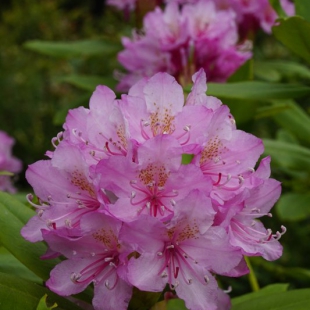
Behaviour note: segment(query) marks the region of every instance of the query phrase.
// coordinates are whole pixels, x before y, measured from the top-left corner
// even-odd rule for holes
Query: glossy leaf
[[[170,299],[167,303],[167,310],[187,310],[187,309],[183,300],[179,299]]]
[[[51,306],[48,306],[47,303],[47,294],[45,294],[40,300],[38,305],[36,309],[37,310],[51,310],[57,307],[58,306],[57,303],[55,303]]]
[[[284,220],[296,221],[305,219],[310,218],[310,193],[303,194],[297,193],[287,193],[282,195],[276,207],[277,212],[280,217]]]
[[[264,295],[262,296],[254,297],[249,300],[239,303],[231,308],[231,310],[263,310],[261,309],[268,310],[305,310],[309,308],[310,300],[310,289],[300,289],[298,290],[294,290],[290,291]]]
[[[103,55],[116,53],[120,49],[120,45],[106,40],[84,40],[68,42],[45,41],[35,40],[25,42],[24,47],[30,50],[40,53],[40,54],[63,58],[79,57],[84,56]]]
[[[274,10],[275,10],[279,17],[287,17],[287,15],[283,9],[281,5],[281,4],[280,0],[269,0],[269,2],[272,6]]]
[[[310,79],[310,70],[304,65],[300,64],[296,62],[288,61],[254,61],[254,75],[259,78],[263,79],[267,81],[276,82],[280,81],[284,77],[293,77],[305,79]]]
[[[94,91],[97,85],[104,85],[109,87],[114,90],[116,84],[116,80],[115,80],[111,77],[106,77],[90,75],[85,75],[73,74],[75,75],[70,75],[62,77],[57,79],[58,82],[65,82],[83,90]]]
[[[272,162],[277,164],[282,167],[287,168],[304,171],[310,171],[310,149],[297,145],[280,141],[272,140],[268,139],[264,139],[265,151],[265,155],[271,155],[272,158]]]
[[[265,287],[256,292],[249,293],[238,297],[232,298],[232,300],[231,301],[233,306],[235,306],[241,303],[252,299],[253,298],[262,297],[267,295],[276,293],[280,292],[284,292],[287,291],[289,285],[287,284],[274,284],[266,286]]]
[[[310,28],[310,23],[302,18],[297,16],[296,16],[285,19],[281,19],[278,26],[273,26],[272,31],[275,37],[288,48],[293,52],[299,56],[303,58],[310,64],[310,42],[309,38]]]
[[[33,215],[33,211],[8,194],[0,193],[0,239],[3,246],[8,250],[24,265],[43,280],[48,279],[51,270],[59,260],[58,259],[50,260],[41,260],[40,256],[44,254],[47,248],[45,244],[41,243],[36,243],[34,244],[27,241],[20,235],[20,231],[26,220],[27,222],[26,215],[30,213]]]
[[[237,99],[256,100],[277,99],[298,98],[310,94],[310,87],[301,85],[289,84],[274,83],[270,83],[255,81],[247,81],[241,82],[222,84],[218,83],[209,83],[208,86],[207,94],[224,99],[226,98]]]
[[[256,113],[255,114],[255,118],[257,119],[266,117],[270,117],[278,114],[289,109],[289,107],[287,104],[283,103],[283,104],[272,105],[268,106],[263,106],[258,108]]]
[[[287,108],[274,116],[274,118],[278,124],[292,133],[298,138],[303,141],[310,143],[310,119],[309,115],[292,100],[288,100],[284,101],[280,101],[274,102],[274,107],[283,106],[281,105],[285,104]]]
[[[310,21],[310,1],[306,0],[294,0],[296,15],[298,15],[309,21]]]
[[[12,309],[35,310],[42,296],[46,294],[48,295],[49,302],[54,303],[56,302],[59,306],[57,309],[69,310],[83,310],[79,307],[65,298],[63,298],[51,292],[47,289],[42,286],[20,278],[12,275],[4,274],[0,273],[0,303],[1,309]]]
[[[42,280],[32,272],[13,256],[7,249],[2,246],[0,246],[0,272],[9,274],[17,276],[21,278],[29,280],[36,283],[42,283]]]
[[[138,289],[134,287],[133,291],[133,295],[130,301],[128,309],[131,310],[143,310],[151,308],[159,299],[161,295],[161,292],[149,292],[141,291]]]

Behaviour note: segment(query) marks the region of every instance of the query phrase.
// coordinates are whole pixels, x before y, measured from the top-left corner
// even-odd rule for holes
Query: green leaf
[[[255,118],[257,119],[261,118],[270,117],[276,115],[277,115],[282,112],[289,109],[289,106],[285,103],[281,104],[280,104],[268,106],[263,106],[258,108],[256,113],[255,114]]]
[[[45,288],[40,285],[31,282],[12,275],[0,273],[0,303],[1,309],[12,309],[35,310],[40,300],[43,295],[48,294],[48,299],[52,304],[56,302],[60,306],[56,309],[71,310],[83,310],[79,307],[65,298],[61,297],[57,295]]]
[[[13,176],[14,174],[14,173],[7,171],[0,171],[0,176]]]
[[[279,201],[276,206],[276,209],[279,216],[284,220],[296,221],[305,219],[310,218],[310,193],[303,194],[297,193],[287,193],[282,195]]]
[[[128,308],[130,310],[143,310],[151,308],[159,299],[161,295],[161,292],[151,292],[141,291],[135,287],[133,289],[133,295],[130,301]]]
[[[20,197],[16,198],[16,195],[11,195],[7,193],[3,192],[0,191],[0,203],[2,203],[7,206],[7,207],[11,213],[15,216],[23,223],[27,223],[30,218],[35,215],[35,212],[20,201],[19,199],[21,199]],[[24,197],[25,203],[26,201],[26,194]]]
[[[83,90],[94,91],[97,85],[105,85],[111,88],[112,89],[114,89],[116,85],[116,81],[111,77],[98,76],[90,75],[85,75],[73,74],[75,75],[70,75],[59,78],[57,78],[58,83],[59,82],[65,82]]]
[[[310,70],[304,65],[295,62],[289,61],[254,61],[254,75],[259,78],[269,81],[274,82],[280,81],[282,77],[290,77],[288,78],[294,77],[306,79],[310,79]]]
[[[235,306],[241,303],[252,299],[253,298],[261,297],[272,294],[280,292],[284,292],[287,291],[289,284],[273,284],[271,285],[265,286],[265,287],[256,292],[249,293],[238,297],[233,298],[231,301],[233,306]]]
[[[302,18],[297,16],[296,16],[285,19],[280,19],[279,25],[273,27],[272,31],[275,37],[283,44],[293,52],[299,56],[303,58],[310,64],[310,42],[309,38],[310,28],[310,23]]]
[[[229,107],[231,112],[235,119],[237,124],[243,123],[252,120],[256,115],[256,111],[259,106],[259,101],[234,99],[226,98],[224,100],[223,98],[224,105],[225,104]]]
[[[287,168],[304,171],[310,171],[310,149],[297,145],[280,141],[272,140],[268,139],[264,139],[265,151],[265,155],[271,155],[272,159],[272,162],[277,164],[285,168]]]
[[[306,0],[294,0],[295,8],[296,15],[298,15],[302,17],[306,20],[310,21],[310,1]]]
[[[269,83],[257,81],[244,81],[246,82],[229,83],[223,84],[209,83],[208,86],[207,94],[225,99],[227,98],[236,99],[256,100],[279,99],[295,98],[304,96],[310,94],[310,87],[294,84]]]
[[[275,121],[281,126],[289,131],[302,141],[310,143],[310,118],[308,114],[293,101],[289,100],[283,101],[275,101],[273,106],[276,107],[285,104],[288,109],[282,111],[274,116]]]
[[[281,5],[280,0],[269,0],[269,2],[280,18],[281,17],[287,17],[287,15],[283,9]]]
[[[27,41],[24,45],[24,47],[30,50],[40,53],[40,54],[63,58],[68,58],[86,56],[101,55],[114,54],[121,49],[120,44],[116,43],[106,40],[100,39],[102,40],[86,40],[67,42],[43,41],[37,40]]]
[[[235,82],[251,80],[253,79],[253,58],[251,58],[236,71],[228,80],[230,82]]]
[[[16,259],[7,249],[1,246],[0,247],[0,272],[9,274],[17,276],[21,278],[29,280],[36,283],[42,283],[42,280]]]
[[[263,310],[261,309],[268,310],[305,310],[309,309],[310,299],[310,289],[298,289],[300,290],[295,290],[264,295],[262,296],[254,297],[249,300],[239,303],[231,308],[231,310]]]
[[[0,239],[3,246],[8,250],[24,265],[43,280],[49,279],[49,274],[51,270],[59,260],[58,259],[50,260],[41,260],[40,256],[44,254],[47,248],[45,244],[41,243],[32,244],[21,237],[20,231],[29,217],[26,216],[30,214],[33,215],[33,211],[8,194],[0,193]]]
[[[45,294],[40,300],[38,305],[36,309],[37,310],[51,310],[57,307],[58,306],[57,303],[55,303],[51,306],[47,306],[47,294]]]
[[[193,154],[182,154],[182,163],[183,165],[187,165],[187,164],[191,163],[192,160],[194,156]]]
[[[170,299],[169,301],[168,299],[167,306],[167,310],[187,310],[187,309],[183,300],[179,299]]]

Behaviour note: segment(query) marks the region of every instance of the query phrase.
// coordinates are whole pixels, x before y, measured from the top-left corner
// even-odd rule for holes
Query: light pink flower
[[[94,283],[94,292],[93,305],[96,310],[102,310],[127,309],[132,293],[132,286],[128,284],[126,272],[127,257],[133,250],[119,239],[119,234],[122,226],[121,222],[99,212],[91,214],[85,215],[81,221],[82,237],[69,238],[53,231],[44,231],[44,239],[53,250],[62,254],[68,259],[57,265],[52,271],[50,279],[45,283],[50,289],[60,295],[65,296],[76,294],[82,291],[90,284]]]
[[[130,260],[128,267],[128,278],[132,284],[142,290],[151,291],[162,291],[167,283],[171,290],[175,290],[178,296],[185,300],[186,306],[191,309],[217,309],[218,288],[215,280],[210,271],[222,274],[227,274],[237,266],[242,258],[239,252],[233,249],[228,242],[228,236],[225,231],[219,227],[211,227],[214,214],[210,200],[206,199],[205,195],[198,191],[194,191],[181,201],[176,209],[174,218],[165,225],[148,216],[127,224],[123,231],[125,240],[136,246],[136,250],[140,253],[139,258]]]
[[[39,199],[39,204],[35,204],[31,201],[32,195],[29,195],[29,201],[37,210],[37,215],[30,219],[28,223],[23,228],[21,232],[24,238],[32,242],[34,242],[42,240],[42,229],[56,230],[60,228],[65,228],[69,236],[78,234],[81,218],[86,214],[94,211],[109,200],[101,191],[97,192],[89,173],[89,168],[80,150],[68,144],[62,143],[57,148],[51,160],[42,160],[30,165],[26,173],[27,180],[34,189],[35,193]]]
[[[3,131],[0,131],[0,173],[1,171],[13,173],[18,173],[20,172],[22,168],[22,164],[20,160],[16,158],[12,155],[12,148],[15,142],[13,138]],[[0,175],[0,190],[3,191],[7,191],[12,193],[17,192],[15,188],[12,184],[10,176],[2,175]]]
[[[282,247],[278,241],[287,230],[283,225],[280,232],[272,233],[271,229],[266,229],[262,223],[256,219],[266,216],[273,216],[269,212],[279,197],[281,192],[281,187],[280,182],[269,178],[270,174],[269,163],[270,165],[270,158],[265,158],[261,163],[256,173],[255,172],[247,182],[251,184],[239,194],[219,208],[216,218],[216,224],[228,228],[230,239],[230,244],[237,248],[240,248],[243,254],[249,256],[261,256],[267,260],[274,260],[279,258],[282,254]]]
[[[208,194],[211,184],[207,178],[203,176],[199,168],[194,165],[181,165],[182,149],[174,138],[168,135],[161,135],[147,141],[139,147],[137,155],[137,163],[132,162],[131,158],[116,158],[112,157],[108,160],[103,160],[97,165],[96,172],[100,179],[100,186],[114,193],[119,199],[113,204],[108,206],[109,212],[118,218],[124,221],[131,221],[144,214],[156,217],[163,221],[173,218],[174,209],[178,207],[178,201],[186,196],[193,189],[200,189]]]

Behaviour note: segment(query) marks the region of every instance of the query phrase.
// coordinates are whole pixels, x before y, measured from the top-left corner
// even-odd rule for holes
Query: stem
[[[257,278],[250,262],[250,261],[249,257],[244,256],[245,260],[250,271],[249,276],[248,274],[250,284],[253,292],[254,291],[255,292],[260,290],[260,289]]]

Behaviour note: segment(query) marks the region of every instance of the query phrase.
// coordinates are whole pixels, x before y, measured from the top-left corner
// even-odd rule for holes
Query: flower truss
[[[251,45],[249,41],[239,42],[238,29],[236,21],[236,13],[231,9],[219,9],[214,1],[208,0],[200,0],[195,3],[184,4],[181,8],[176,2],[170,1],[163,10],[159,7],[145,15],[143,22],[143,30],[139,32],[134,32],[132,38],[122,37],[122,43],[125,49],[118,54],[118,59],[128,72],[126,75],[119,74],[120,82],[118,86],[118,90],[126,90],[136,82],[143,77],[149,77],[158,72],[167,72],[172,75],[183,85],[191,83],[191,75],[202,67],[207,75],[208,81],[223,82],[253,55],[250,53]]]
[[[22,168],[22,164],[20,160],[12,156],[12,148],[14,144],[14,139],[7,134],[3,131],[0,131],[0,172],[4,173],[0,176],[0,191],[5,191],[13,193],[16,191],[15,187],[13,186],[10,178],[10,174],[19,173]]]
[[[231,9],[235,12],[239,31],[242,37],[260,28],[267,33],[271,33],[271,28],[274,24],[278,16],[270,4],[269,0],[211,0],[215,4],[217,8],[222,10]],[[289,0],[280,0],[280,4],[282,8],[287,15],[291,16],[295,14],[295,10],[293,2]],[[169,3],[174,2],[182,5],[190,3],[195,4],[201,0],[167,0],[164,2]],[[205,2],[209,0],[204,0]]]
[[[47,285],[52,291],[65,296],[81,292],[90,284],[94,285],[94,309],[126,309],[131,298],[133,286],[144,291],[156,292],[170,291],[183,300],[189,309],[229,309],[229,296],[217,286],[216,275],[235,277],[249,273],[243,256],[261,256],[268,260],[275,260],[281,256],[282,248],[278,240],[285,231],[273,233],[258,220],[263,216],[271,216],[270,211],[280,194],[281,187],[279,182],[270,178],[270,157],[264,158],[255,170],[256,163],[263,151],[262,141],[254,136],[237,129],[229,109],[218,100],[205,94],[207,89],[205,72],[202,68],[193,77],[193,88],[185,101],[182,88],[173,77],[166,73],[158,73],[151,77],[142,79],[130,89],[128,94],[117,100],[113,91],[104,86],[98,86],[90,99],[89,108],[82,107],[69,111],[63,130],[53,141],[56,150],[47,152],[49,159],[39,161],[29,166],[26,176],[40,202],[34,203],[32,195],[28,195],[29,202],[37,209],[37,213],[22,230],[22,236],[32,242],[44,240],[50,248],[43,258],[52,258],[61,255],[66,258],[52,270]]]

